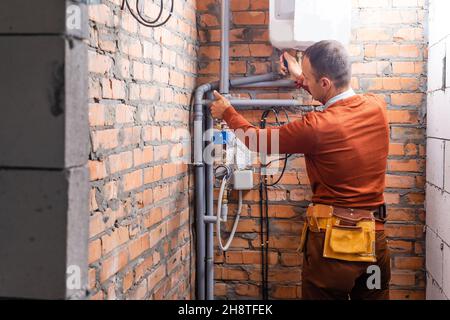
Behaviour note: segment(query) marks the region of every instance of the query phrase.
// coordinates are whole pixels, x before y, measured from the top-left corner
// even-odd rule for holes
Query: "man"
[[[341,209],[351,219],[354,213],[369,213],[376,221],[376,228],[371,229],[375,239],[375,248],[372,255],[376,255],[376,262],[351,261],[324,257],[325,229],[318,227],[317,232],[309,232],[306,241],[302,274],[302,299],[389,299],[390,263],[390,256],[384,232],[384,197],[385,179],[389,142],[389,129],[385,102],[371,94],[356,95],[351,88],[351,65],[348,54],[340,43],[333,41],[322,41],[308,48],[304,53],[301,65],[289,54],[284,54],[291,75],[295,78],[299,88],[303,88],[324,105],[326,111],[310,113],[301,119],[279,128],[270,128],[263,133],[239,115],[226,98],[215,92],[216,101],[210,106],[213,118],[225,120],[231,129],[238,129],[261,136],[267,135],[269,147],[268,153],[271,152],[270,140],[273,133],[278,129],[280,154],[291,154],[300,153],[305,155],[306,166],[313,193],[312,203],[316,206],[325,205],[335,211]],[[380,286],[367,286],[372,274],[367,270],[373,270],[371,266],[377,266]],[[357,225],[350,227],[341,226],[356,231]],[[286,68],[281,66],[282,73],[286,73]]]

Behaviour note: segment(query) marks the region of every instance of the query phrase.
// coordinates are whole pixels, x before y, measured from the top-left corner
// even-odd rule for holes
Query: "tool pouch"
[[[344,209],[342,208],[334,208],[333,215],[327,222],[324,247],[322,257],[348,261],[363,262],[376,262],[375,245],[375,220],[370,211]]]
[[[305,248],[307,236],[309,229],[307,221],[306,220],[303,226],[302,231],[300,238],[300,243],[297,249],[297,252],[302,253],[303,253]]]
[[[325,230],[327,225],[327,221],[332,217],[333,207],[325,205],[318,204],[316,205],[310,205],[307,211],[306,216],[306,220],[303,227],[302,232],[300,239],[300,244],[297,251],[301,253],[304,252],[304,248],[306,244],[306,241],[308,232],[320,232]]]

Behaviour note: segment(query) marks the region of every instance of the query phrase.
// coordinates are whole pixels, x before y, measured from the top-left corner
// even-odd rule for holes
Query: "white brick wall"
[[[443,292],[447,294],[445,295],[450,298],[449,294],[450,290],[450,248],[448,245],[444,245],[443,250]]]
[[[426,255],[427,285],[427,299],[450,299],[450,20],[448,16],[450,9],[450,0],[429,0],[429,44],[428,83],[427,127],[427,173],[426,202],[427,218]]]
[[[450,243],[450,194],[446,193],[434,186],[427,184],[426,190],[427,196],[426,204],[427,216],[427,228],[437,233],[447,244]]]
[[[444,151],[445,141],[440,139],[427,138],[427,164],[426,168],[427,176],[427,181],[440,189],[443,189],[444,183],[444,178],[443,174],[444,166]]]
[[[443,84],[444,74],[443,76],[444,66],[443,62],[446,57],[447,45],[446,40],[442,40],[429,48],[428,78],[428,91],[433,91],[440,90],[443,88]]]
[[[440,90],[428,93],[427,120],[427,136],[430,137],[450,140],[450,90],[449,89],[445,90]]]
[[[445,37],[449,34],[450,26],[450,20],[448,14],[450,11],[450,1],[446,0],[429,0],[429,39],[430,45],[434,44]]]
[[[445,152],[444,161],[444,188],[446,192],[450,193],[450,141],[446,141],[445,145],[445,149],[444,154]]]
[[[428,229],[426,236],[426,250],[427,254],[426,267],[429,279],[433,279],[437,284],[443,284],[443,253],[442,246],[443,242],[432,229]]]

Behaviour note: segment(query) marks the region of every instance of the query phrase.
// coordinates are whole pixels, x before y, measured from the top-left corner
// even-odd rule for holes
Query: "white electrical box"
[[[349,45],[351,33],[352,0],[270,0],[270,20],[269,29],[271,44],[279,49],[292,49],[303,50],[315,43],[324,40],[336,40],[340,42],[345,46]]]
[[[238,170],[233,172],[233,189],[236,190],[246,191],[254,189],[253,188],[253,170]]]

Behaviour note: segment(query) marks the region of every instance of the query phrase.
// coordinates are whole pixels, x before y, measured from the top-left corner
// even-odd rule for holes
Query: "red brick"
[[[102,161],[89,161],[88,164],[90,176],[90,181],[93,181],[102,179],[106,177],[107,175],[105,163]]]
[[[126,227],[119,227],[111,232],[111,234],[103,236],[101,239],[102,247],[102,251],[103,255],[105,255],[111,251],[125,243],[129,240],[129,235],[128,228]]]
[[[89,244],[89,248],[88,263],[90,264],[100,259],[102,253],[101,240],[99,239],[92,241]]]
[[[125,192],[128,191],[141,187],[143,183],[143,172],[142,170],[138,170],[131,173],[124,175],[123,180],[123,187]]]
[[[244,12],[237,12],[233,13],[233,20],[234,24],[239,25],[262,25],[266,24],[266,20],[267,16],[265,12],[257,11],[248,11]]]
[[[100,274],[100,281],[103,282],[119,271],[123,268],[125,267],[128,262],[128,253],[126,249],[124,249],[120,251],[115,253],[108,258],[102,261],[102,264]]]

